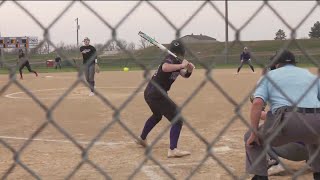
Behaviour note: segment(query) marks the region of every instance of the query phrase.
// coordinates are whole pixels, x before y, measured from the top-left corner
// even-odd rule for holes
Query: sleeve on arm
[[[164,63],[173,64],[173,61],[170,57],[166,57],[168,58],[165,58]]]
[[[257,84],[256,91],[255,89],[254,96],[255,98],[259,97],[260,98],[266,103],[267,102],[269,98],[268,91],[268,79],[264,77],[261,77]]]

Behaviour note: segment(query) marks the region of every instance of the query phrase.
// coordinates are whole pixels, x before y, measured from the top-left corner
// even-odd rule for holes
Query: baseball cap
[[[279,52],[275,55],[274,59],[275,58],[277,58],[274,63],[275,64],[281,63],[288,64],[294,64],[296,63],[294,54],[288,50],[284,50]],[[279,53],[281,54],[278,54]]]
[[[248,50],[248,47],[244,47],[244,50]]]
[[[86,40],[90,41],[91,40],[87,37],[85,37],[83,41],[87,41]]]

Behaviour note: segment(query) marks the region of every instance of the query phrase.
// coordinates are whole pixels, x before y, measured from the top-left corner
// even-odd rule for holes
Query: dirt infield
[[[53,119],[66,133],[74,138],[85,148],[98,133],[113,120],[114,111],[96,96],[88,97],[89,90],[81,83],[65,97],[53,110]],[[44,179],[62,179],[68,176],[81,161],[82,151],[52,125],[48,124],[22,152],[19,157],[22,163]],[[46,121],[46,112],[25,93],[15,85],[11,85],[0,97],[0,138],[17,150],[22,146],[31,135],[35,131]],[[114,179],[127,179],[144,159],[145,155],[145,150],[134,144],[132,136],[116,122],[99,138],[97,142],[89,151],[88,158]],[[235,115],[234,111],[235,107],[208,81],[199,92],[186,106],[183,110],[183,115],[202,137],[211,142]],[[191,156],[177,159],[168,159],[166,156],[169,145],[169,131],[157,142],[152,150],[153,157],[172,173],[178,179],[183,179],[188,176],[205,156],[207,147],[188,127],[184,125],[178,147],[192,152]],[[225,166],[238,177],[245,175],[244,170],[245,157],[243,135],[248,128],[237,117],[234,122],[222,135],[214,146],[214,153]],[[142,71],[132,72],[102,72],[96,76],[97,91],[104,96],[117,107],[121,107],[127,98],[134,92],[144,79]],[[24,80],[18,80],[22,85],[27,88],[49,109],[74,82],[77,77],[77,73],[53,73],[51,74],[40,74],[38,79],[31,74],[26,74]],[[256,82],[260,76],[261,72],[251,73],[249,69],[243,69],[239,75],[234,75],[235,69],[213,70],[212,77],[236,102],[240,103],[253,89]],[[138,136],[146,120],[151,114],[143,98],[144,86],[120,113],[121,122],[127,126],[134,134]],[[198,69],[188,81],[180,77],[173,86],[169,94],[176,103],[181,105],[203,81],[205,76],[205,71]],[[194,174],[193,179],[232,179],[224,169],[210,157]],[[154,163],[149,160],[136,175],[134,179],[168,179],[164,172]],[[71,179],[105,179],[90,164],[84,164],[74,175]],[[9,169],[13,162],[13,154],[0,143],[0,178]],[[18,164],[9,175],[7,179],[32,179],[32,176]],[[155,139],[162,130],[169,125],[168,121],[164,118],[148,137],[149,142]],[[250,102],[246,101],[240,112],[248,122]],[[291,162],[285,161],[294,171],[306,164],[303,162]],[[276,176],[271,176],[270,179],[291,179],[290,175],[285,172]],[[0,78],[0,90],[9,79],[3,74]],[[300,178],[310,179],[313,175],[309,171]]]

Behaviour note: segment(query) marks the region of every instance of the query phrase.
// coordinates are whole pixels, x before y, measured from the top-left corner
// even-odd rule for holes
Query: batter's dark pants
[[[30,65],[29,62],[30,61],[26,61],[22,64],[21,65],[19,69],[20,76],[22,79],[23,75],[22,77],[22,71],[24,67],[27,67],[28,71],[31,72],[35,73],[37,76],[37,72],[32,70]]]
[[[158,123],[162,118],[162,116],[165,116],[172,124],[172,126],[170,132],[170,149],[178,148],[177,147],[178,141],[183,123],[183,119],[180,117],[175,119],[178,113],[178,108],[176,104],[170,99],[160,95],[156,96],[154,96],[146,91],[144,93],[144,97],[146,102],[150,108],[153,114],[152,115],[147,121],[141,135],[141,139],[145,139],[148,134]]]
[[[84,68],[84,72],[86,80],[88,83],[90,87],[91,92],[94,92],[95,80],[94,81],[95,71],[95,64],[90,64],[92,65],[87,65],[89,66],[85,65]]]
[[[286,108],[280,108],[272,119],[268,115],[266,121],[259,129],[259,135],[262,145],[255,145],[252,147],[245,146],[246,154],[246,170],[248,173],[263,176],[267,176],[267,166],[266,155],[263,151],[267,143],[270,139],[270,145],[275,147],[294,142],[303,142],[306,146],[309,154],[309,158],[308,162],[314,172],[320,172],[320,152],[317,151],[320,145],[319,137],[320,131],[320,113],[309,113],[287,112]],[[251,132],[250,133],[250,129],[244,136],[244,141],[247,142]],[[276,131],[283,125],[279,132]]]

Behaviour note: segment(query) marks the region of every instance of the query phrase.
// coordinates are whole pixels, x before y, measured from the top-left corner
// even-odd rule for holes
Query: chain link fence
[[[0,138],[0,144],[12,152],[14,161],[4,174],[1,174],[1,179],[6,179],[13,170],[19,166],[25,170],[36,179],[42,179],[42,177],[21,161],[21,155],[36,137],[50,125],[54,127],[77,148],[81,151],[81,160],[69,174],[64,179],[71,179],[83,165],[89,165],[95,169],[106,179],[110,179],[114,178],[108,172],[93,161],[88,156],[94,145],[114,124],[120,125],[133,138],[138,140],[138,138],[132,130],[126,124],[121,121],[120,114],[125,111],[127,106],[151,79],[152,73],[150,67],[145,64],[141,59],[136,58],[134,54],[122,47],[118,40],[117,31],[121,26],[135,11],[139,7],[143,4],[150,6],[158,15],[164,19],[167,24],[175,30],[176,38],[181,38],[181,32],[199,13],[205,7],[210,7],[219,14],[222,19],[225,19],[224,13],[216,5],[214,1],[203,1],[194,13],[179,27],[173,22],[151,1],[138,1],[114,27],[98,13],[86,1],[71,1],[64,9],[48,26],[44,26],[39,20],[18,1],[0,1],[0,10],[5,3],[13,3],[37,24],[43,31],[43,41],[33,50],[35,51],[47,41],[51,47],[57,49],[59,55],[68,61],[78,70],[78,78],[59,98],[52,106],[47,106],[32,92],[20,82],[16,79],[16,67],[5,62],[3,56],[1,56],[0,64],[5,68],[9,70],[9,81],[0,87],[0,95],[2,95],[7,91],[9,87],[15,85],[28,95],[46,114],[46,119],[18,149],[13,148],[5,139]],[[107,98],[102,94],[97,91],[96,95],[105,105],[113,110],[113,120],[104,126],[87,146],[85,146],[72,137],[70,133],[56,122],[53,116],[53,112],[61,103],[66,96],[80,84],[82,84],[90,88],[82,77],[83,73],[83,69],[75,66],[73,62],[50,40],[49,31],[75,3],[80,3],[106,26],[112,31],[112,38],[101,49],[105,48],[111,43],[115,41],[119,44],[121,49],[126,53],[130,62],[140,67],[143,71],[144,77],[144,81],[140,83],[138,87],[121,106],[117,107]],[[214,63],[208,63],[202,60],[186,45],[188,53],[195,63],[205,70],[205,77],[200,84],[182,104],[179,108],[179,112],[188,105],[191,100],[199,93],[206,84],[211,84],[223,95],[225,99],[235,107],[234,115],[219,132],[215,138],[209,141],[199,133],[197,129],[190,124],[187,118],[184,118],[184,124],[197,138],[205,144],[207,148],[206,155],[198,164],[186,177],[186,179],[192,179],[199,169],[208,159],[212,159],[234,179],[244,179],[248,178],[248,173],[240,177],[231,170],[226,163],[213,153],[212,148],[226,132],[229,127],[238,119],[250,129],[249,122],[241,113],[244,104],[248,101],[250,94],[255,90],[254,86],[251,91],[240,103],[230,96],[228,93],[211,75],[214,70]],[[283,45],[282,49],[287,49],[292,44],[296,45],[306,59],[315,66],[320,68],[319,61],[308,54],[307,50],[296,40],[296,32],[316,9],[320,7],[320,2],[315,0],[314,5],[297,26],[293,27],[279,14],[269,1],[262,1],[260,6],[244,24],[239,29],[229,21],[228,25],[235,33],[236,39],[227,46],[230,49],[237,45],[245,47],[240,38],[242,30],[248,26],[251,22],[263,9],[270,9],[278,19],[291,31],[290,40]],[[160,167],[169,179],[178,179],[175,175],[162,165],[160,161],[155,158],[151,152],[155,145],[171,127],[170,123],[147,147],[141,164],[132,172],[128,179],[134,179],[148,161],[151,161]],[[294,179],[304,173],[307,169],[307,165],[295,173],[287,166],[281,162],[285,169],[289,171]],[[260,61],[253,52],[252,57],[253,61],[261,68],[266,68],[270,62]],[[151,81],[162,93],[167,98],[169,98],[156,82]],[[228,51],[224,50],[218,57],[228,57]],[[270,78],[266,76],[269,81],[280,90],[276,83]],[[173,122],[177,121],[182,116],[180,112],[174,119]],[[264,153],[271,149],[270,145],[265,148]],[[315,155],[310,158],[311,162],[315,157]],[[296,105],[299,102],[291,102]],[[320,151],[318,147],[317,153]],[[262,154],[260,158],[264,158]],[[278,131],[281,131],[279,126]],[[30,52],[31,54],[36,52]]]

